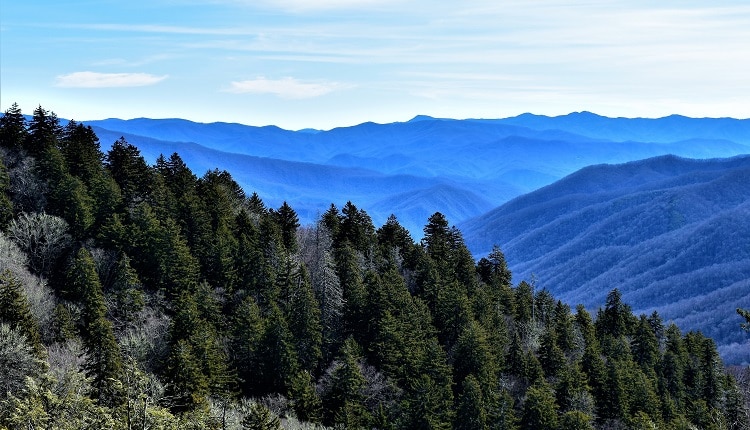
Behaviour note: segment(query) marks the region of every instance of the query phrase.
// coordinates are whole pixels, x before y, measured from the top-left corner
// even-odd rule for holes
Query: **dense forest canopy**
[[[210,170],[198,178],[175,152],[148,165],[137,148],[120,138],[104,153],[92,128],[73,121],[62,126],[54,114],[38,106],[28,122],[14,104],[0,120],[0,345],[0,426],[11,428],[152,428],[284,428],[473,429],[745,429],[750,426],[747,388],[748,370],[726,373],[712,340],[696,332],[683,333],[656,314],[635,316],[616,288],[608,294],[606,306],[592,313],[580,306],[574,310],[526,280],[515,284],[499,247],[476,263],[457,229],[439,212],[428,218],[422,242],[416,243],[394,216],[377,229],[366,212],[351,203],[330,207],[314,225],[301,226],[293,207],[268,208],[257,194],[247,195],[226,171]]]

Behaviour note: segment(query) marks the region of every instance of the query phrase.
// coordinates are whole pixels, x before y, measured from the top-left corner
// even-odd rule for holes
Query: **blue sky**
[[[382,122],[405,121],[418,114],[457,118],[499,118],[527,112],[554,115],[586,110],[609,116],[654,117],[669,115],[750,117],[750,6],[744,1],[659,1],[465,0],[461,2],[373,0],[85,0],[59,1],[31,0],[0,2],[0,106],[4,111],[15,101],[29,114],[39,104],[63,117],[81,121],[114,117],[184,118],[202,122],[223,121],[297,129],[307,127],[325,129],[368,121]]]

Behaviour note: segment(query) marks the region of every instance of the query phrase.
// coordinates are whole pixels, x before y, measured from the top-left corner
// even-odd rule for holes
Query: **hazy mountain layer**
[[[649,313],[655,309],[666,318],[675,320],[685,329],[699,329],[716,340],[725,356],[732,361],[750,361],[750,349],[746,334],[739,329],[740,320],[734,311],[738,307],[750,307],[750,189],[750,157],[700,161],[664,156],[620,165],[601,165],[585,168],[551,185],[516,199],[486,214],[459,225],[470,248],[476,254],[487,253],[495,243],[503,249],[516,280],[535,278],[538,287],[546,288],[566,301],[595,307],[604,303],[606,293],[616,286],[636,310]]]
[[[582,112],[556,118],[528,115],[498,120],[448,120],[420,117],[404,123],[379,124],[367,123],[325,131],[289,131],[270,126],[256,127],[224,123],[201,124],[177,119],[154,120],[150,119],[92,121],[105,149],[122,134],[152,161],[161,153],[178,152],[198,175],[216,167],[228,170],[248,192],[256,191],[272,205],[285,200],[298,209],[303,223],[311,222],[333,202],[340,206],[348,200],[367,210],[375,221],[383,221],[393,212],[417,239],[428,217],[436,211],[443,211],[451,223],[458,223],[522,194],[548,184],[588,165],[603,163],[618,163],[667,154],[698,158],[731,156],[750,152],[750,123],[745,120],[669,117],[657,120],[613,119]]]

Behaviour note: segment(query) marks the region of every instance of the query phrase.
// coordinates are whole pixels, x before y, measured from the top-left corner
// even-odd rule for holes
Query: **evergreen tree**
[[[510,270],[508,269],[506,260],[504,255],[497,245],[493,245],[492,250],[486,258],[484,256],[477,264],[477,271],[483,281],[488,284],[496,288],[503,286],[511,286],[512,276]]]
[[[290,253],[295,253],[297,250],[296,231],[300,224],[296,212],[284,201],[278,211],[273,212],[276,221],[280,228],[282,243],[285,249]]]
[[[0,146],[13,150],[17,150],[23,146],[28,134],[25,117],[17,103],[13,103],[10,108],[5,111],[3,116],[0,116]]]
[[[523,412],[521,420],[521,428],[525,430],[553,430],[557,428],[558,422],[558,409],[551,389],[544,381],[531,386],[527,391],[523,406]]]
[[[564,369],[568,365],[564,354],[557,344],[557,340],[556,331],[549,329],[542,334],[541,343],[538,353],[539,361],[546,376],[551,377],[557,377]]]
[[[293,278],[289,286],[290,296],[286,304],[285,314],[289,324],[289,328],[294,340],[295,349],[302,369],[312,372],[317,368],[322,356],[322,331],[319,306],[309,281],[306,270],[302,268],[301,273]]]
[[[86,356],[84,366],[87,376],[92,377],[92,386],[98,400],[110,406],[121,403],[122,399],[121,387],[117,382],[122,375],[122,359],[120,349],[114,336],[112,323],[106,318],[107,310],[103,292],[92,256],[88,250],[81,248],[76,254],[67,274],[69,290],[73,296],[80,298],[83,306],[82,317],[84,327],[82,332],[84,349]]]
[[[338,237],[338,243],[348,242],[353,249],[366,257],[370,256],[372,246],[374,245],[376,239],[374,226],[370,217],[366,212],[358,208],[349,200],[342,209],[337,231]]]
[[[28,133],[24,142],[24,148],[30,155],[38,157],[48,149],[57,147],[60,138],[62,134],[62,130],[57,117],[54,112],[50,112],[39,106],[34,110],[33,115],[28,127]]]
[[[461,394],[458,400],[456,419],[454,428],[458,430],[482,430],[487,429],[487,412],[485,406],[481,387],[476,378],[472,375],[468,375],[463,381]]]
[[[607,296],[605,309],[597,319],[596,324],[597,329],[602,333],[606,333],[610,336],[616,338],[623,335],[627,335],[631,334],[636,322],[632,314],[631,308],[622,301],[622,295],[618,289],[613,289]]]
[[[5,163],[0,159],[0,229],[4,230],[6,228],[13,217],[13,204],[10,198],[10,178]]]
[[[145,160],[136,147],[130,144],[122,137],[115,142],[105,156],[105,165],[112,177],[118,184],[122,193],[123,199],[126,204],[132,204],[140,202],[148,196],[151,190],[152,176],[151,172]]]
[[[594,430],[593,421],[592,417],[581,411],[573,410],[574,411],[569,411],[563,414],[560,420],[559,429],[562,430]]]
[[[323,403],[326,407],[327,414],[324,415],[324,422],[329,424],[336,423],[341,423],[347,428],[367,428],[372,417],[365,407],[363,394],[366,381],[362,375],[358,361],[360,356],[360,348],[352,338],[347,338],[342,347],[339,361],[333,365],[328,383],[323,396]]]
[[[260,343],[265,329],[260,309],[252,296],[246,296],[236,308],[231,323],[231,357],[234,365],[237,370],[242,392],[246,395],[257,392],[261,389],[257,385],[262,357],[260,355]]]
[[[280,430],[282,429],[280,421],[266,406],[258,403],[253,403],[248,414],[242,419],[242,430]]]
[[[289,328],[288,322],[279,308],[276,304],[271,304],[260,343],[259,348],[259,355],[261,359],[260,374],[256,384],[266,393],[285,393],[290,389],[291,379],[300,369],[293,336]]]
[[[311,374],[306,371],[299,371],[291,380],[289,392],[289,397],[296,416],[301,420],[309,422],[318,423],[322,421],[322,405],[321,400],[315,390],[315,385]]]
[[[91,187],[96,178],[102,175],[104,155],[101,151],[99,140],[92,128],[71,120],[66,126],[64,130],[64,135],[61,141],[61,152],[65,159],[70,174],[82,180],[87,187]]]
[[[458,339],[452,353],[453,359],[454,372],[455,383],[458,385],[462,384],[464,379],[470,375],[474,375],[474,382],[478,383],[483,389],[483,393],[489,393],[490,387],[494,386],[498,371],[495,357],[491,350],[487,341],[485,332],[479,324],[474,321],[470,321],[464,329]]]
[[[31,312],[28,300],[24,292],[20,282],[8,269],[0,274],[0,321],[18,330],[18,332],[24,336],[36,355],[40,358],[44,356],[44,348],[42,344],[38,324]]]
[[[750,311],[744,309],[738,308],[736,310],[739,315],[745,319],[745,322],[741,324],[741,326],[744,330],[749,331],[750,331]]]
[[[632,354],[635,361],[641,366],[644,371],[652,370],[656,368],[660,355],[659,344],[651,325],[645,315],[641,315],[632,340]]]

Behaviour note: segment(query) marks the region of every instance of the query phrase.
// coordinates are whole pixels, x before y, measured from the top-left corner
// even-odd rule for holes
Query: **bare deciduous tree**
[[[68,232],[68,225],[66,221],[59,217],[42,213],[23,213],[9,225],[8,235],[27,255],[29,259],[29,265],[32,272],[44,277],[65,248],[70,244],[71,238]]]

